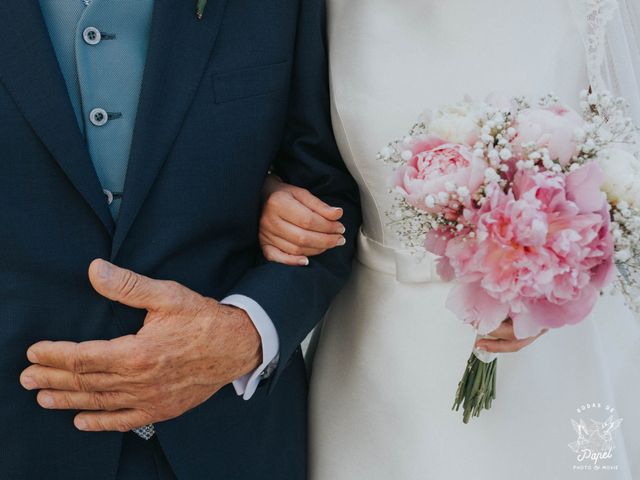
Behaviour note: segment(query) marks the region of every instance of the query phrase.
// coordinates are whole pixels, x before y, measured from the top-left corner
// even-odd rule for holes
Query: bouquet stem
[[[472,417],[478,417],[483,410],[489,410],[493,401],[496,397],[496,388],[497,358],[480,360],[474,350],[469,359],[465,371],[461,380],[458,385],[453,410],[458,411],[462,405],[463,411],[463,422],[467,425]]]

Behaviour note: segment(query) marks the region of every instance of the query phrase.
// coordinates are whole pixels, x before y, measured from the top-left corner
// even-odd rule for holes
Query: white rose
[[[449,107],[434,112],[430,125],[430,132],[447,142],[454,143],[472,145],[476,142],[479,136],[478,115],[472,110],[470,105],[461,105],[457,106]]]
[[[602,189],[607,195],[609,201],[615,203],[623,201],[634,207],[640,207],[640,160],[630,153],[624,150],[612,148],[602,151],[598,156],[598,162],[602,169],[605,177]]]

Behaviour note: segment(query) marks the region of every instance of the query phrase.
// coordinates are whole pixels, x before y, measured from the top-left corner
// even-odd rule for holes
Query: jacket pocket
[[[251,97],[270,94],[287,88],[290,74],[289,61],[269,65],[254,67],[228,72],[216,73],[212,75],[215,100],[218,104]]]

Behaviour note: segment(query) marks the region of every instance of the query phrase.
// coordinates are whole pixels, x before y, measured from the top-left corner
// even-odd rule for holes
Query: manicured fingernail
[[[47,394],[41,394],[38,398],[38,400],[41,406],[45,408],[52,408],[54,405],[54,398]]]
[[[343,237],[338,241],[337,246],[342,246],[346,245],[346,239]]]
[[[309,259],[307,258],[299,260],[299,265],[302,266],[308,266],[309,264]]]
[[[346,227],[345,229],[344,225],[341,225],[338,231],[338,233],[343,234],[346,232]]]
[[[27,352],[27,356],[28,360],[32,363],[38,363],[38,358],[36,354],[33,349],[29,349]]]
[[[483,345],[476,345],[476,349],[480,351],[486,352],[487,350],[485,346]]]
[[[21,378],[21,384],[24,388],[28,390],[32,390],[36,388],[37,386],[36,382],[30,377],[25,377]]]
[[[113,272],[113,270],[112,266],[108,263],[104,261],[103,261],[98,264],[97,271],[97,273],[99,277],[106,280],[110,278]]]
[[[74,423],[77,429],[82,430],[87,430],[87,424],[85,420],[76,418],[74,421]]]

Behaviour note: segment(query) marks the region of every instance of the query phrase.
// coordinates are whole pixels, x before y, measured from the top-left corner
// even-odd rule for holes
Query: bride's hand
[[[489,334],[493,339],[482,339],[477,341],[476,348],[490,352],[497,353],[510,353],[519,351],[531,344],[548,331],[545,330],[537,336],[525,339],[516,339],[512,322],[510,319],[504,322],[494,331]]]
[[[309,257],[321,254],[332,248],[342,246],[346,243],[344,235],[345,227],[339,222],[343,214],[342,209],[331,207],[306,190],[285,183],[275,176],[270,174],[263,189],[264,205],[260,225],[259,240],[264,255],[267,260],[293,266],[305,266],[309,264]]]

